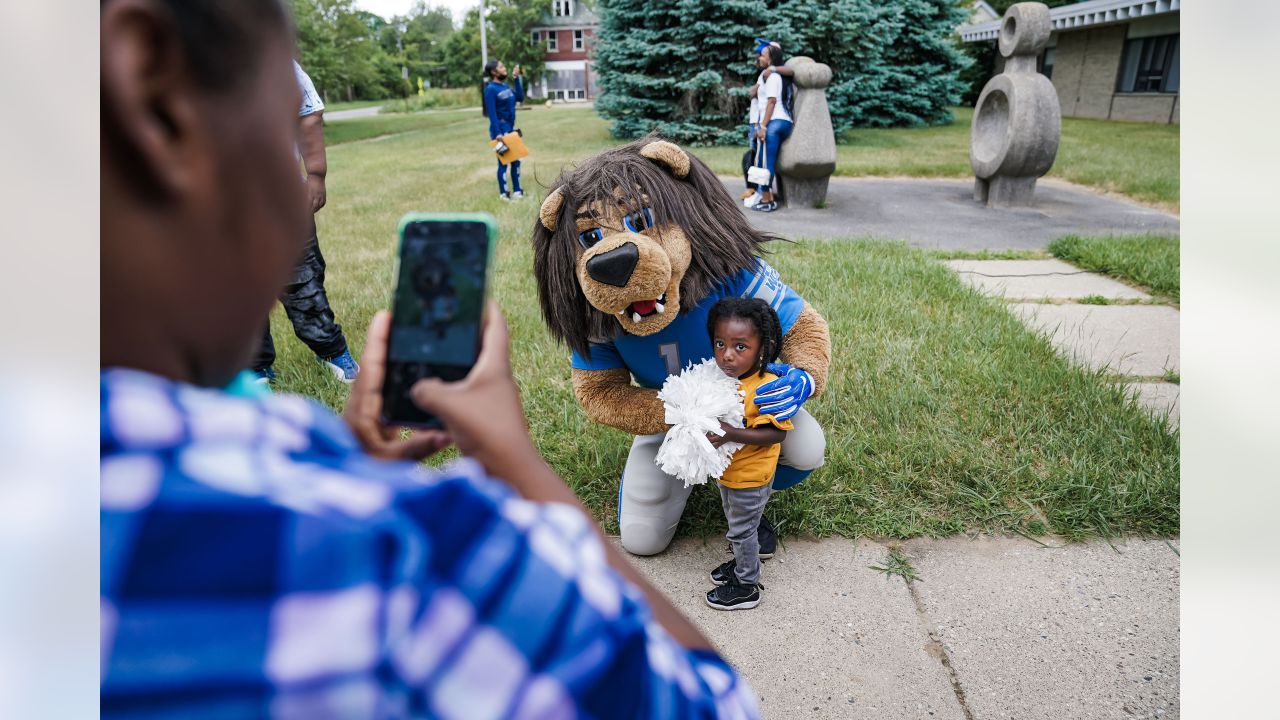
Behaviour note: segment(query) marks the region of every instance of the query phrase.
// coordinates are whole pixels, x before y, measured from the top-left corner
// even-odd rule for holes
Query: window
[[[532,31],[531,41],[531,45],[536,46],[540,43],[542,39],[540,31]]]
[[[1056,47],[1050,47],[1045,49],[1041,58],[1041,67],[1040,71],[1046,78],[1051,79],[1053,70],[1056,52]]]
[[[1180,84],[1179,63],[1179,34],[1132,39],[1126,42],[1116,91],[1123,93],[1178,93]]]
[[[547,50],[550,52],[554,52],[558,51],[557,40],[557,31],[549,31],[547,34]]]
[[[558,17],[567,17],[572,15],[572,0],[555,0],[554,5],[554,14]]]
[[[574,30],[573,50],[580,51],[584,49],[584,30]]]

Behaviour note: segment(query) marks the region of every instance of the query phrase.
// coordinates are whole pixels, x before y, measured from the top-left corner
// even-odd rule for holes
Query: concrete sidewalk
[[[1085,366],[1117,376],[1117,380],[1125,383],[1139,403],[1158,415],[1167,413],[1172,428],[1180,426],[1179,385],[1163,381],[1169,373],[1180,374],[1180,310],[1170,305],[1160,304],[1148,294],[1102,275],[1091,273],[1059,260],[984,261],[954,260],[945,262],[967,284],[981,292],[1005,301],[1009,310],[1034,331],[1045,335],[1060,353]],[[1084,304],[1073,302],[1088,298],[1121,304]]]
[[[826,208],[790,207],[769,214],[742,209],[753,226],[790,239],[868,237],[905,241],[914,247],[965,250],[1043,249],[1053,240],[1068,234],[1094,235],[1148,233],[1179,234],[1180,222],[1174,215],[1053,179],[1042,179],[1037,186],[1035,208],[991,209],[972,200],[973,180],[950,179],[831,178],[829,185]],[[744,187],[742,178],[721,177],[735,199]]]
[[[950,720],[1100,718],[1177,718],[1179,713],[1179,561],[1174,540],[1136,540],[1043,546],[1027,539],[987,538],[905,541],[900,546],[921,579],[911,582],[870,569],[889,554],[889,545],[868,540],[787,540],[775,558],[764,563],[764,599],[756,610],[724,612],[705,605],[709,571],[729,557],[723,538],[679,540],[662,555],[630,560],[700,627],[753,684],[767,718],[943,718]]]

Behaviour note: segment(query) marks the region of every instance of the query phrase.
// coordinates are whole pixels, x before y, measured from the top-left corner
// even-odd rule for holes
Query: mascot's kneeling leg
[[[788,432],[782,444],[779,462],[773,483],[773,490],[785,490],[801,482],[824,463],[825,445],[825,436],[822,428],[810,414],[802,408],[792,418],[794,429]]]
[[[621,544],[629,553],[645,556],[656,554],[666,549],[672,539],[692,488],[686,488],[682,481],[661,471],[654,460],[666,433],[642,435],[635,438],[625,467],[620,494],[619,517]]]

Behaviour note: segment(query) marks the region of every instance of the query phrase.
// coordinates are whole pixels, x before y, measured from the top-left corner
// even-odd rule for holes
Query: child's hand
[[[720,425],[725,434],[723,435],[718,435],[714,433],[708,433],[707,438],[713,447],[718,449],[724,444],[732,441],[730,435],[735,428],[724,421],[721,421]]]

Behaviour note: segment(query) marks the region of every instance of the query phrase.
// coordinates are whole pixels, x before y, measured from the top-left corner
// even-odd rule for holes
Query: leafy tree
[[[489,59],[499,59],[510,69],[519,63],[530,80],[540,76],[544,66],[544,49],[542,45],[534,46],[530,41],[532,28],[537,25],[545,9],[546,3],[536,0],[487,0],[488,22],[486,29]],[[446,43],[443,61],[447,67],[447,84],[452,87],[461,87],[479,83],[483,76],[479,31],[479,9],[475,8],[467,13],[462,26]]]
[[[443,63],[447,69],[445,84],[450,87],[464,87],[478,84],[482,76],[482,65],[479,32],[480,15],[478,6],[468,11],[460,29],[450,37],[445,44],[443,56]]]
[[[387,53],[378,42],[378,35],[387,24],[386,20],[372,13],[355,10],[353,0],[291,0],[298,29],[301,62],[325,100],[340,98],[351,100],[357,97],[380,98],[399,93],[399,64],[395,56]]]
[[[406,67],[415,84],[418,77],[430,79],[434,85],[443,85],[446,69],[446,45],[455,33],[451,12],[445,7],[429,7],[420,0],[403,21],[404,28],[401,38]]]

